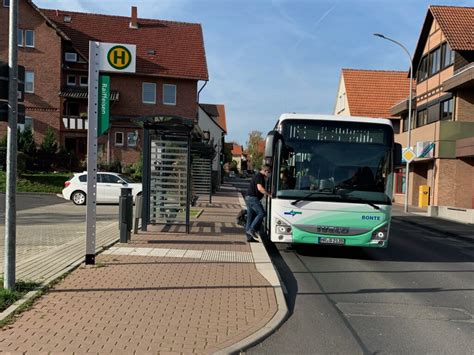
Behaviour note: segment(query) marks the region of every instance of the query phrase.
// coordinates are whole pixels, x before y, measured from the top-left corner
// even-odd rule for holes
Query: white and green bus
[[[272,242],[318,244],[369,247],[387,247],[392,205],[394,164],[401,164],[401,145],[394,143],[394,130],[389,120],[375,118],[293,114],[282,114],[276,126],[266,137],[265,162],[271,165],[273,172],[269,182],[272,198],[267,201],[267,219],[266,228]]]

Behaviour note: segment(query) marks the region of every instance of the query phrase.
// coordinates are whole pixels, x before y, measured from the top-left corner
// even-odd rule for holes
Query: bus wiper
[[[354,201],[358,201],[363,202],[372,207],[375,209],[380,210],[381,208],[375,204],[369,201],[367,201],[362,198],[354,196],[351,196],[347,194],[338,194],[343,198],[345,198]]]
[[[306,200],[310,197],[315,194],[319,193],[321,192],[316,191],[312,191],[314,192],[309,193],[306,195],[292,202],[291,201],[291,205],[295,206],[300,202]]]

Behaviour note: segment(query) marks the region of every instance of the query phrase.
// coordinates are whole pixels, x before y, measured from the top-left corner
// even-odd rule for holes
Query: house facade
[[[247,160],[246,156],[244,152],[243,146],[239,145],[238,143],[232,142],[231,155],[232,153],[232,160],[236,162],[237,164],[237,170],[238,170],[240,174],[242,171],[247,169]]]
[[[430,205],[441,206],[450,206],[458,208],[474,208],[474,43],[473,39],[474,27],[474,7],[429,6],[413,57],[414,77],[416,81],[411,126],[410,144],[408,144],[408,97],[390,109],[392,114],[401,116],[403,120],[402,129],[399,140],[403,147],[411,146],[418,156],[410,165],[409,203],[415,206],[418,202],[418,190],[420,185],[428,185],[430,189]],[[402,170],[399,179],[405,174]]]
[[[225,110],[225,105],[209,104],[199,104],[199,117],[198,124],[202,131],[209,134],[209,141],[215,151],[215,155],[212,162],[212,180],[213,190],[215,190],[219,187],[222,180],[223,169],[222,166],[221,161],[223,161],[223,149],[225,141],[225,136],[227,132]]]
[[[110,109],[110,128],[106,135],[99,137],[99,162],[110,163],[117,160],[124,164],[130,164],[140,160],[143,130],[135,119],[146,115],[174,115],[198,121],[198,81],[208,81],[208,75],[201,24],[184,23],[137,18],[137,7],[132,7],[130,17],[83,13],[60,10],[39,9],[31,0],[19,0],[18,63],[25,66],[25,101],[26,117],[25,124],[32,128],[36,142],[40,144],[48,128],[53,130],[59,144],[76,155],[80,160],[85,159],[87,147],[88,47],[89,41],[136,44],[136,74],[109,73],[111,80]],[[8,59],[8,7],[0,6],[0,60]],[[6,131],[4,122],[0,128]]]

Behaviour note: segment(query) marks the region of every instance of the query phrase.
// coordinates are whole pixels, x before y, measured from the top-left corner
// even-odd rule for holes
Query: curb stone
[[[251,245],[252,254],[257,271],[270,283],[274,290],[278,307],[277,311],[269,322],[262,328],[253,334],[228,347],[220,350],[214,353],[216,355],[235,354],[239,354],[250,347],[258,344],[278,329],[282,325],[289,315],[289,312],[283,290],[283,286],[281,280],[275,267],[273,264],[263,243],[255,243]],[[239,192],[239,201],[242,208],[245,208],[245,202]]]

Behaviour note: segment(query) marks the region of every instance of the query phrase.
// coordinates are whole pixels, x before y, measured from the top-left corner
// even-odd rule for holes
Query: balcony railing
[[[88,122],[87,117],[73,116],[63,116],[62,118],[65,129],[72,130],[87,130],[88,128]]]

